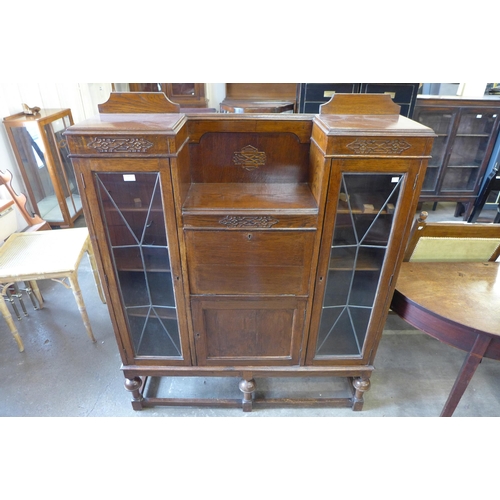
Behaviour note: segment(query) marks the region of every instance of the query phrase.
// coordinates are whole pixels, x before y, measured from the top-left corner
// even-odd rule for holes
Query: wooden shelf
[[[331,271],[350,271],[354,270],[359,271],[375,271],[380,272],[381,267],[374,258],[362,253],[358,253],[358,256],[355,269],[352,265],[352,260],[349,255],[344,258],[340,257],[332,257],[330,258],[328,270]],[[336,247],[331,247],[340,250],[342,249]],[[385,249],[385,247],[380,247],[380,249]]]
[[[448,165],[448,168],[451,169],[476,169],[480,167],[480,165]]]
[[[132,205],[128,206],[121,206],[117,208],[113,205],[104,203],[105,211],[126,212],[145,212],[149,211],[149,205],[138,207]],[[154,212],[163,213],[163,209],[160,207],[156,208],[152,206],[150,212]]]
[[[183,214],[232,213],[240,213],[244,212],[253,213],[282,213],[291,214],[314,215],[318,214],[318,207],[310,189],[307,184],[257,183],[200,183],[191,185],[183,209]]]
[[[175,307],[166,307],[154,306],[154,309],[158,315],[162,319],[172,319],[177,320],[177,313]],[[145,318],[147,314],[143,311],[146,307],[140,309],[132,308],[127,308],[126,310],[128,316],[139,317],[143,317]],[[152,312],[151,317],[155,318],[156,316]]]
[[[119,256],[115,253],[117,271],[132,272],[152,272],[156,273],[161,272],[171,272],[169,261],[162,256],[156,255],[146,255],[144,259],[144,263],[146,267],[143,267],[143,262],[139,255],[128,254],[127,257]],[[166,247],[159,247],[166,249]]]
[[[387,208],[381,211],[380,208],[386,201],[376,197],[368,195],[363,195],[358,197],[351,197],[349,202],[340,200],[338,206],[338,212],[344,214],[350,213],[368,215],[375,215],[379,213],[384,214],[392,214],[394,210],[387,210]],[[350,209],[348,208],[350,203]]]
[[[490,137],[490,134],[482,134],[484,133],[478,134],[474,134],[470,133],[470,134],[465,133],[463,134],[457,133],[456,136],[457,137],[475,138],[479,137],[486,138]]]

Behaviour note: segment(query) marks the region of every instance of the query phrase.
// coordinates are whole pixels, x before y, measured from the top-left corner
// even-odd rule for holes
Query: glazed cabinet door
[[[429,195],[436,194],[439,190],[445,170],[445,163],[449,155],[450,148],[453,141],[453,132],[457,118],[458,110],[450,108],[434,108],[430,109],[417,107],[415,110],[414,118],[421,123],[432,128],[437,136],[434,141],[430,159],[422,188],[422,195]]]
[[[485,158],[491,142],[493,144],[492,136],[498,125],[498,112],[494,110],[465,108],[460,112],[453,144],[448,159],[441,187],[443,194],[460,191],[472,195],[476,192],[484,170],[486,166]]]
[[[497,109],[476,107],[417,107],[415,111],[415,119],[421,123],[432,128],[437,135],[434,142],[421,194],[424,198],[428,196],[458,197],[473,198],[479,187],[495,140],[498,132],[499,122],[499,114]]]
[[[306,360],[310,364],[337,364],[359,362],[366,363],[385,320],[389,290],[396,265],[402,250],[402,236],[407,229],[411,217],[408,213],[408,207],[414,197],[419,160],[387,160],[381,169],[379,160],[333,161],[319,265],[313,308],[313,317]]]
[[[97,238],[97,243],[110,296],[110,309],[117,324],[125,361],[129,364],[190,364],[189,345],[186,324],[182,279],[168,160],[87,160],[80,167],[84,173],[86,198]]]

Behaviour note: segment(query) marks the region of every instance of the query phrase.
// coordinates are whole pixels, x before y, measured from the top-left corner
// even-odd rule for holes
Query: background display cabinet
[[[343,406],[360,411],[373,369],[373,363],[408,238],[434,136],[431,129],[399,115],[399,107],[386,95],[336,95],[316,116],[301,114],[225,114],[195,115],[173,114],[103,114],[69,128],[66,132],[93,243],[123,364],[126,388],[131,392],[133,409],[159,405],[194,405],[235,406],[249,412],[253,407],[289,404]],[[310,378],[312,391],[307,397],[294,391],[294,376]],[[176,377],[193,377],[193,394],[176,394]]]
[[[412,117],[419,88],[419,83],[299,83],[297,86],[297,108],[299,112],[306,113],[318,113],[320,106],[330,100],[335,93],[377,93],[389,95],[394,102],[400,106],[400,114],[409,118],[413,118]]]
[[[421,194],[421,202],[429,201],[434,202],[444,201],[461,202],[457,206],[456,217],[464,213],[464,219],[468,218],[485,174],[499,130],[500,118],[500,99],[496,97],[477,99],[454,97],[419,96],[415,107],[414,120],[433,128],[437,136],[433,146],[432,155]]]
[[[66,140],[63,136],[64,131],[73,123],[70,109],[45,109],[31,115],[20,113],[4,118],[3,120],[26,190],[26,195],[32,211],[48,222],[53,227],[73,227],[75,221],[82,213],[81,201],[72,164],[68,157],[68,152]]]
[[[171,101],[176,103],[185,108],[207,108],[207,100],[205,96],[205,83],[129,83],[129,88],[131,92],[163,92]]]

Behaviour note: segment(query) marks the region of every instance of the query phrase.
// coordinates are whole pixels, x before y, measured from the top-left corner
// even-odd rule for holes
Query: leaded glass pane
[[[389,240],[403,176],[391,174],[343,174],[335,225],[331,248],[329,265],[316,351],[316,356],[338,356],[361,355],[376,295]]]
[[[96,178],[103,217],[111,246],[115,269],[119,282],[121,296],[128,322],[132,341],[137,356],[161,356],[182,357],[174,291],[163,212],[159,174],[155,173],[97,173]]]

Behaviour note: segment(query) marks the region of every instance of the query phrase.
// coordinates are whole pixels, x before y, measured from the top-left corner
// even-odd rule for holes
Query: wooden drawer
[[[216,297],[192,297],[192,305],[197,359],[198,365],[291,365],[298,364],[304,326],[306,300],[292,297],[275,298],[241,297],[220,298]]]
[[[192,294],[254,295],[307,295],[308,291],[313,248],[316,230],[260,230],[255,231],[235,230],[216,231],[204,230],[185,230],[190,288]]]
[[[202,228],[225,229],[279,229],[300,228],[315,229],[317,226],[317,215],[289,215],[265,214],[253,215],[232,214],[228,215],[183,215],[183,224],[185,228]]]

